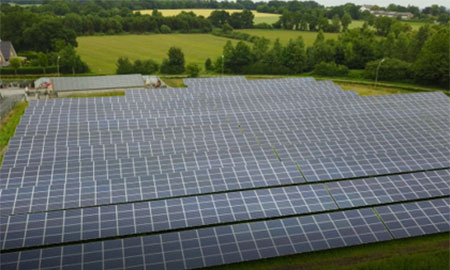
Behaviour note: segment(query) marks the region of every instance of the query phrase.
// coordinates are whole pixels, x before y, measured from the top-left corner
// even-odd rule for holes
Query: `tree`
[[[117,74],[129,74],[133,73],[133,66],[129,59],[126,57],[119,57],[116,64],[117,68],[116,71]]]
[[[39,64],[39,66],[43,68],[43,72],[45,75],[46,71],[46,67],[48,66],[48,57],[45,53],[41,52],[37,54],[37,60]]]
[[[344,31],[348,30],[348,26],[351,24],[352,20],[352,18],[349,13],[345,13],[342,18],[341,20],[342,28],[343,26],[343,31]]]
[[[171,47],[168,52],[168,58],[164,59],[164,60],[161,66],[161,72],[167,74],[182,74],[185,70],[185,60],[184,55],[181,49],[176,47]]]
[[[227,57],[225,57],[225,65],[234,73],[241,73],[244,67],[252,63],[253,56],[252,55],[250,48],[245,42],[241,41],[239,41],[236,45],[232,52],[231,56]]]
[[[332,23],[330,27],[328,28],[330,28],[329,32],[340,32],[340,27],[341,29],[339,15],[337,14],[335,14],[332,19]]]
[[[164,34],[169,33],[171,33],[171,28],[168,26],[164,24],[164,26],[163,24],[160,28],[160,32]]]
[[[159,68],[159,67],[158,63],[153,60],[149,59],[150,60],[139,61],[141,60],[136,60],[134,63],[132,70],[133,72],[131,73],[150,74],[154,74],[158,72]]]
[[[88,66],[81,60],[80,56],[76,53],[75,49],[71,45],[67,45],[59,51],[60,59],[60,70],[65,73],[71,73],[69,72],[73,73],[71,74],[88,72],[89,70]]]
[[[198,77],[198,76],[200,72],[200,67],[197,66],[199,65],[192,63],[191,63],[186,66],[186,72],[189,76],[189,77],[193,78],[194,77]]]
[[[410,44],[408,51],[408,60],[412,62],[414,62],[417,58],[421,51],[424,44],[430,35],[430,28],[428,24],[425,25],[420,27],[419,29],[412,38]]]
[[[22,62],[22,59],[18,58],[13,58],[9,60],[10,65],[14,70],[16,76],[17,74],[17,69],[21,66]]]
[[[417,60],[414,64],[415,76],[417,80],[437,84],[444,85],[448,88],[449,82],[449,76],[450,56],[448,44],[450,43],[450,31],[448,27],[442,26],[439,30],[432,35],[425,43],[420,54],[419,55]]]
[[[215,68],[212,66],[212,62],[210,58],[206,58],[208,59],[205,61],[205,70],[207,71],[211,71]]]
[[[230,14],[224,10],[213,10],[215,11],[211,12],[209,17],[208,18],[208,19],[213,25],[217,27],[221,27],[226,23],[228,23],[230,18]]]
[[[282,51],[282,57],[283,65],[290,69],[294,73],[300,73],[306,69],[306,57],[303,38],[300,36],[295,40],[290,40],[286,47]]]

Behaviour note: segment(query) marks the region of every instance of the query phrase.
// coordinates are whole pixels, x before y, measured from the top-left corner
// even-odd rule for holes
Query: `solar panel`
[[[363,244],[391,239],[391,236],[372,210],[368,209],[362,209],[300,217],[231,225],[138,237],[42,249],[23,251],[1,255],[3,265],[8,268],[25,267],[37,268],[42,265],[53,267],[80,267],[110,269],[118,269],[145,266],[154,269],[171,269],[196,268],[293,254],[346,246]]]
[[[450,231],[450,198],[446,198],[401,204],[379,207],[375,208],[384,222],[386,226],[395,238],[402,238]]]
[[[368,243],[418,235],[449,231],[450,151],[447,141],[450,130],[447,117],[449,99],[441,92],[362,97],[353,91],[345,91],[330,81],[316,81],[312,78],[294,78],[250,81],[242,77],[186,79],[187,88],[143,89],[126,90],[126,96],[82,99],[51,99],[31,101],[9,144],[0,173],[0,206],[1,268],[62,268],[111,269],[154,268],[177,269],[203,267]],[[95,87],[106,84],[91,76],[82,87],[80,81],[68,86],[72,88]]]

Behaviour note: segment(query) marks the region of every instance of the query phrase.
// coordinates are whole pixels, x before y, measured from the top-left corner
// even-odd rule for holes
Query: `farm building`
[[[1,41],[0,39],[0,67],[8,66],[9,64],[9,60],[12,58],[18,57],[12,43],[9,41]]]
[[[102,91],[117,91],[132,88],[141,88],[145,87],[145,80],[141,74],[132,74],[128,75],[95,76],[83,77],[53,77],[41,78],[35,81],[35,89],[48,89],[50,92],[55,91],[59,96],[70,95],[74,93],[78,94]]]

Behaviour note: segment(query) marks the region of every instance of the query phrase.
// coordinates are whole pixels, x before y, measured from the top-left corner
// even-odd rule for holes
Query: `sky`
[[[376,5],[380,6],[385,7],[392,3],[399,5],[406,6],[411,5],[416,6],[422,9],[425,7],[430,6],[434,4],[445,6],[445,7],[450,8],[450,0],[432,0],[428,1],[420,0],[366,0],[313,0],[318,3],[325,6],[333,6],[342,5],[346,3],[353,3],[357,5],[362,5],[366,4],[371,5]],[[252,0],[255,1],[263,1],[267,2],[268,0]],[[303,0],[298,0],[301,1]]]
[[[399,5],[406,6],[410,5],[417,6],[420,8],[422,8],[436,4],[442,6],[450,7],[450,1],[446,0],[438,0],[424,1],[398,0],[392,1],[394,0],[350,0],[346,1],[340,0],[315,0],[320,4],[326,6],[332,6],[341,5],[350,2],[359,5],[365,5],[363,4],[374,5],[383,6],[385,7],[392,3]]]

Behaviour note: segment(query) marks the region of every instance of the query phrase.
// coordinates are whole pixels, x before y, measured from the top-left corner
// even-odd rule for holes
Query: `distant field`
[[[400,22],[410,24],[413,30],[418,30],[419,28],[425,24],[426,23],[418,22],[412,22],[406,21],[402,21]],[[349,27],[350,29],[360,27],[362,27],[365,21],[361,20],[353,20]]]
[[[266,37],[272,41],[274,41],[279,37],[281,44],[285,44],[291,39],[295,39],[299,36],[302,36],[306,46],[311,46],[314,42],[318,32],[295,31],[287,30],[276,30],[254,29],[243,29],[236,31],[247,33],[251,35],[260,36]],[[335,39],[340,34],[336,33],[325,33],[325,37]]]
[[[216,10],[214,9],[162,9],[157,11],[161,12],[164,16],[174,16],[182,12],[182,11],[189,12],[193,12],[197,15],[202,15],[200,16],[208,17],[212,11]],[[260,13],[256,11],[252,11],[255,17],[254,19],[254,23],[256,24],[265,22],[266,23],[270,24],[275,23],[280,15],[278,14]],[[226,9],[224,10],[230,13],[230,14],[236,12],[242,12],[242,10],[234,9]],[[140,10],[138,11],[142,14],[151,14],[153,10]]]
[[[117,59],[122,56],[128,57],[131,60],[142,59],[140,60],[153,59],[161,63],[163,59],[167,57],[167,52],[171,46],[176,46],[181,48],[184,52],[187,63],[196,63],[202,66],[209,56],[213,61],[222,53],[223,47],[228,39],[207,34],[152,34],[150,35],[126,35],[104,36],[86,36],[77,38],[78,46],[77,50],[83,60],[87,62],[92,72],[102,74],[108,74],[115,73]],[[233,43],[237,43],[237,40],[232,40]]]

